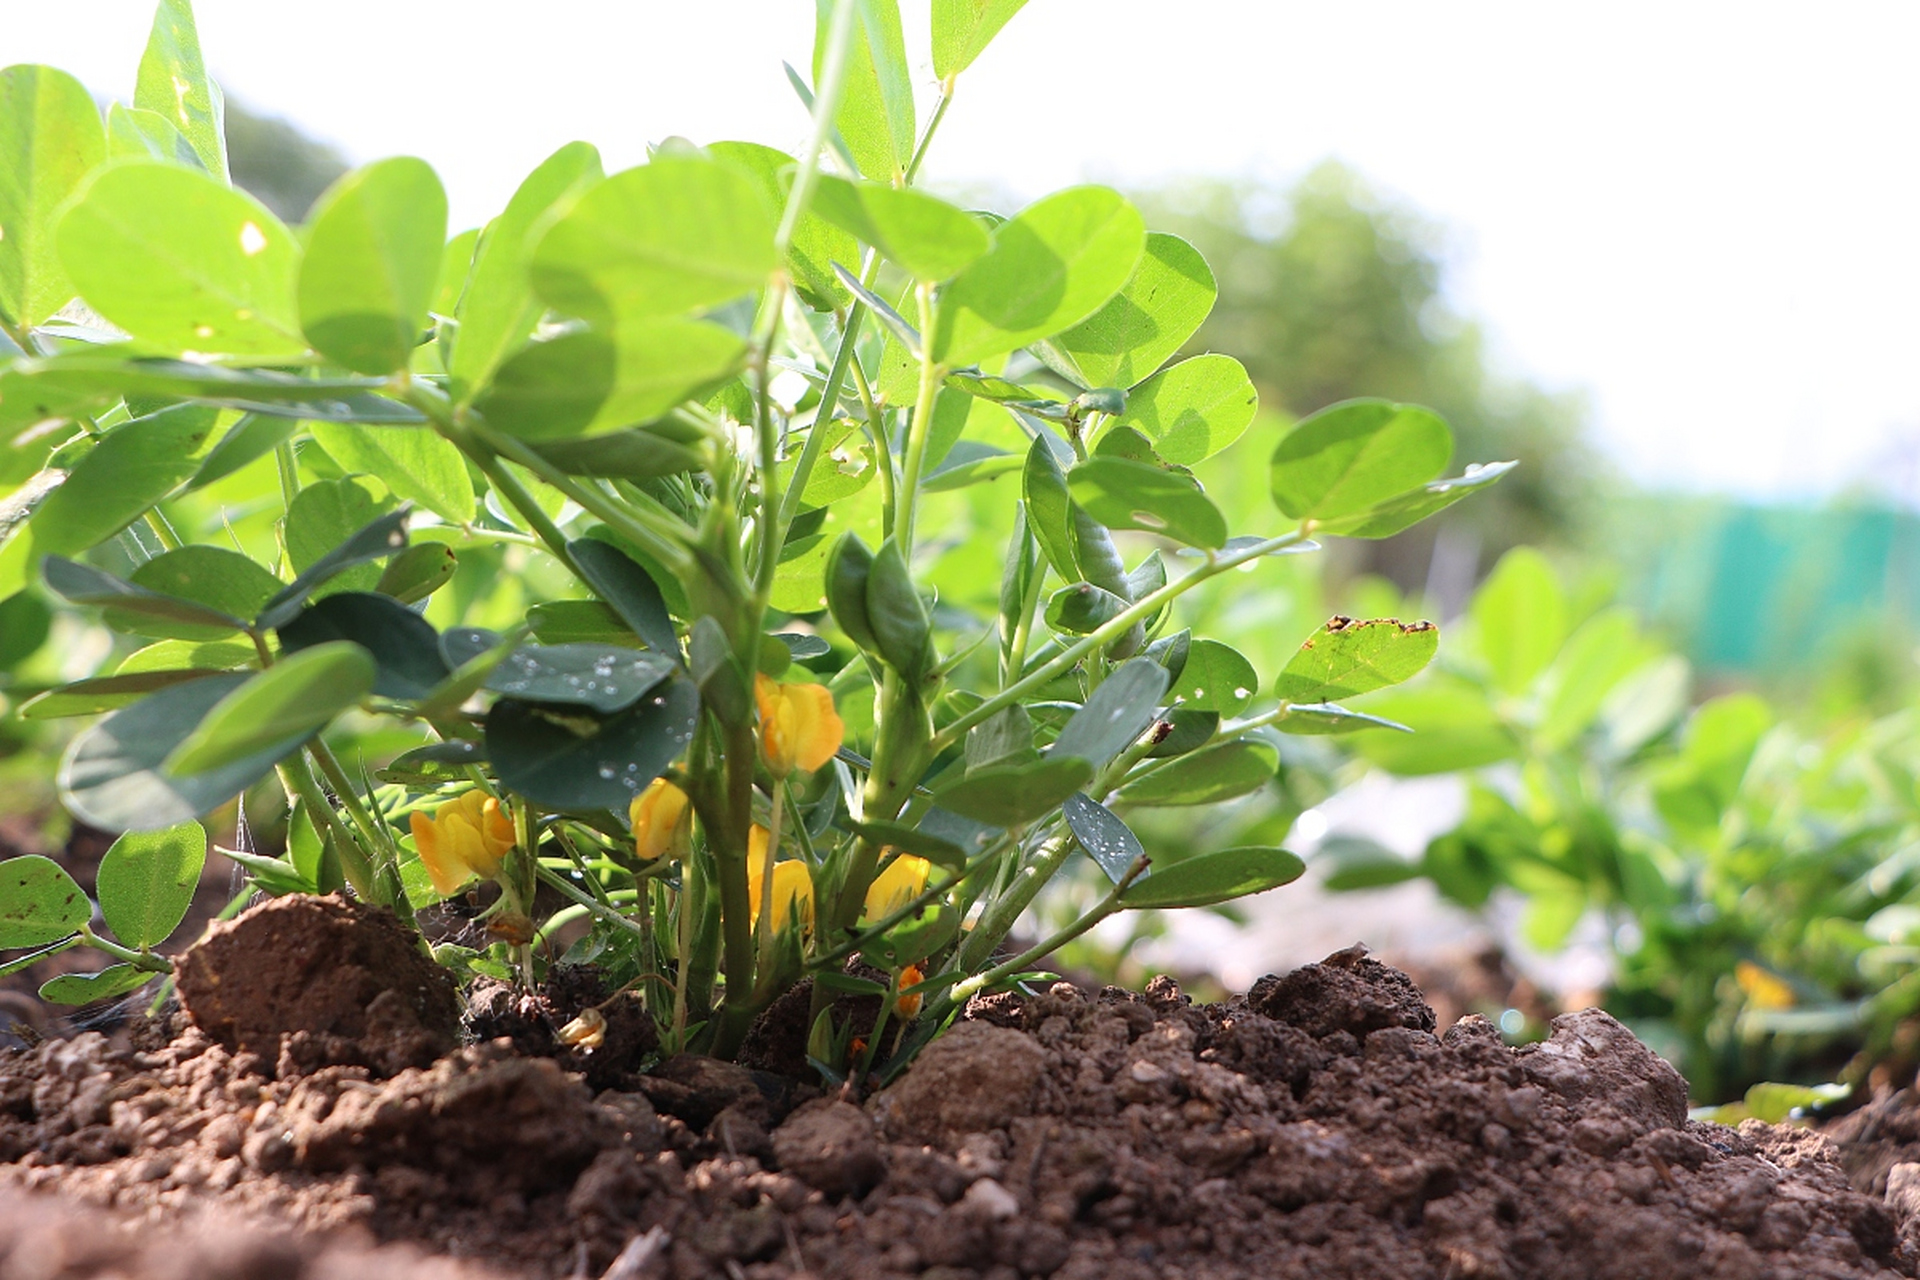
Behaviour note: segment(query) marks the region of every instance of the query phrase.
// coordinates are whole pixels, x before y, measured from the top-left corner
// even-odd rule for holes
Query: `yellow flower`
[[[901,1018],[909,1021],[916,1018],[922,1006],[922,995],[916,992],[911,994],[899,996],[896,1002],[896,1010]],[[917,965],[909,965],[902,969],[899,978],[898,987],[902,989],[916,985],[924,980],[924,974]]]
[[[678,846],[689,804],[689,797],[681,788],[664,778],[657,778],[630,805],[629,814],[637,855],[642,862],[652,862],[664,856],[679,856],[683,849]]]
[[[419,855],[428,871],[435,891],[449,897],[475,876],[490,878],[498,873],[504,855],[515,846],[514,824],[496,799],[475,788],[440,806],[431,817],[416,809],[409,818]]]
[[[814,916],[813,885],[809,869],[803,861],[789,859],[777,862],[772,867],[772,908],[771,927],[776,930],[782,929],[797,916],[802,931],[810,934]],[[765,860],[769,833],[765,827],[755,825],[750,831],[748,869],[750,925],[757,925],[761,913]]]
[[[783,778],[797,767],[811,773],[832,759],[842,743],[845,729],[828,689],[817,683],[781,684],[761,674],[755,680],[755,697],[759,712],[762,752],[769,771]]]
[[[874,877],[866,893],[863,914],[866,919],[880,919],[902,908],[925,890],[932,865],[927,859],[909,854],[900,854]]]
[[[1754,1007],[1764,1010],[1776,1010],[1792,1008],[1797,1002],[1792,987],[1780,977],[1749,961],[1742,960],[1736,964],[1735,975],[1737,984]]]

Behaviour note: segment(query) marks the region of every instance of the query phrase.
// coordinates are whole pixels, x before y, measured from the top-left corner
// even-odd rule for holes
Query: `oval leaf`
[[[338,423],[313,422],[307,426],[323,450],[345,471],[371,474],[385,484],[397,498],[415,502],[455,524],[464,524],[474,517],[474,490],[464,457],[450,441],[432,431],[400,427],[380,427]]]
[[[1036,763],[991,766],[973,771],[937,792],[938,805],[961,816],[998,827],[1008,827],[1028,823],[1047,814],[1092,780],[1093,766],[1085,760],[1071,755],[1045,759]]]
[[[1274,778],[1278,767],[1278,752],[1268,743],[1255,739],[1242,739],[1224,743],[1178,758],[1122,785],[1115,799],[1126,804],[1144,806],[1184,806],[1209,804],[1248,794]]]
[[[96,889],[104,921],[124,945],[145,950],[163,942],[185,918],[198,885],[207,850],[207,832],[198,822],[190,821],[156,831],[123,833],[104,856],[97,874]]]
[[[1259,893],[1294,881],[1305,871],[1302,859],[1284,849],[1252,846],[1226,849],[1181,860],[1138,880],[1122,894],[1122,906],[1131,909],[1166,909],[1208,906]]]
[[[1180,676],[1173,686],[1173,692],[1183,700],[1186,710],[1210,711],[1232,716],[1245,712],[1258,690],[1258,676],[1252,665],[1242,654],[1228,646],[1212,640],[1195,640],[1191,644]]]
[[[242,553],[216,546],[196,544],[165,552],[135,570],[130,581],[136,587],[205,606],[212,611],[235,618],[252,618],[285,583]],[[145,635],[186,640],[217,640],[231,635],[234,628],[224,625],[200,625],[110,609],[104,619],[109,626]]]
[[[1113,529],[1136,529],[1157,533],[1190,546],[1218,549],[1226,544],[1228,531],[1225,518],[1192,478],[1145,463],[1115,456],[1100,456],[1075,466],[1067,478],[1073,500],[1103,525]]]
[[[1128,393],[1126,411],[1117,418],[1116,425],[1137,431],[1151,443],[1155,453],[1167,463],[1192,466],[1224,449],[1239,438],[1258,412],[1258,393],[1241,362],[1219,354],[1205,354],[1182,361],[1152,376]]]
[[[1363,621],[1336,615],[1301,646],[1280,675],[1274,692],[1284,701],[1299,704],[1318,704],[1348,698],[1403,682],[1422,670],[1437,652],[1438,630],[1431,622],[1404,623],[1392,618]]]
[[[1079,844],[1115,885],[1122,881],[1137,860],[1145,855],[1144,846],[1124,822],[1104,806],[1079,792],[1066,798],[1063,807],[1065,819]]]
[[[388,374],[405,368],[427,324],[428,310],[436,291],[446,233],[447,199],[439,178],[424,160],[397,156],[370,164],[341,177],[321,196],[310,221],[296,295],[302,328],[314,349],[357,373]]]
[[[214,706],[189,736],[163,760],[163,769],[176,776],[187,777],[222,770],[288,743],[299,744],[372,691],[376,670],[372,657],[356,644],[335,641],[296,653],[248,679]]]
[[[72,973],[60,975],[44,983],[39,989],[40,998],[51,1003],[76,1006],[121,996],[162,975],[130,964],[116,964],[94,973]]]
[[[1189,242],[1169,233],[1153,232],[1146,236],[1143,255],[1130,282],[1092,316],[1058,336],[1052,344],[1072,361],[1084,387],[1130,388],[1148,378],[1194,334],[1212,309],[1217,293],[1216,280],[1204,257]],[[1170,461],[1190,461],[1162,453]]]
[[[0,861],[0,949],[37,947],[63,940],[91,920],[93,905],[65,869],[42,855],[28,855]]]
[[[811,206],[822,217],[866,243],[918,280],[932,284],[951,278],[988,251],[992,238],[980,222],[961,208],[920,191],[821,175]]]
[[[629,709],[605,718],[583,711],[561,714],[512,699],[498,700],[486,718],[486,750],[502,783],[539,806],[570,811],[613,809],[624,813],[631,801],[685,749],[692,739],[699,708],[699,693],[690,680],[676,677]]]
[[[1357,399],[1330,406],[1301,421],[1277,446],[1271,460],[1270,483],[1274,501],[1283,514],[1296,519],[1328,520],[1363,512],[1436,479],[1448,462],[1453,449],[1452,433],[1443,419],[1426,408],[1375,399]]]
[[[23,328],[37,327],[70,301],[76,291],[58,259],[53,240],[56,212],[106,156],[106,138],[98,108],[84,86],[66,73],[45,66],[19,65],[0,70],[0,172],[7,176],[0,179],[0,312]]]
[[[493,669],[484,687],[521,700],[586,707],[602,714],[611,714],[631,706],[673,673],[677,664],[670,658],[653,652],[608,645],[578,643],[522,647],[511,652]]]

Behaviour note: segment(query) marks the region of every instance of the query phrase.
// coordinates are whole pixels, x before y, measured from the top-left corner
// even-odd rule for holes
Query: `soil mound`
[[[1063,984],[1032,1000],[997,997],[932,1045],[898,1083],[863,1103],[742,1067],[680,1056],[624,1088],[599,1089],[552,1057],[525,1055],[505,1036],[384,1077],[365,1061],[318,1065],[226,1045],[194,1026],[157,1048],[119,1050],[91,1035],[0,1058],[0,1188],[59,1192],[126,1215],[166,1215],[201,1209],[323,1232],[347,1229],[526,1276],[932,1277],[936,1280],[1283,1277],[1394,1280],[1883,1277],[1919,1275],[1903,1200],[1854,1191],[1826,1138],[1752,1123],[1738,1130],[1687,1122],[1680,1077],[1609,1017],[1595,1010],[1556,1019],[1551,1040],[1514,1050],[1478,1018],[1433,1035],[1431,1015],[1404,976],[1348,951],[1219,1006],[1194,1007],[1163,979],[1143,997],[1111,989],[1094,998]],[[19,1219],[0,1211],[0,1251]]]

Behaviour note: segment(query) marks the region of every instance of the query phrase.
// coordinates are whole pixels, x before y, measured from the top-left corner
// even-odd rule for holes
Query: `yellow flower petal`
[[[1778,1010],[1792,1008],[1797,1002],[1792,986],[1778,976],[1749,961],[1742,960],[1736,964],[1735,973],[1736,982],[1754,1007],[1764,1010]]]
[[[772,878],[772,929],[784,929],[797,915],[802,932],[810,934],[814,918],[813,886],[810,873],[805,863],[797,860],[786,860],[774,864]],[[749,896],[750,924],[757,925],[763,900],[762,869],[765,839],[764,828],[755,827],[755,832],[760,833],[759,849],[749,854]]]
[[[865,898],[863,915],[867,920],[880,919],[900,909],[925,890],[932,864],[927,859],[909,854],[900,854],[876,875],[869,887]]]
[[[834,706],[830,690],[817,683],[780,684],[763,675],[755,677],[755,698],[760,717],[762,754],[770,771],[782,778],[797,767],[810,773],[831,760],[843,742],[844,725]]]
[[[409,818],[419,853],[437,893],[448,897],[475,876],[488,879],[498,874],[504,857],[515,845],[514,823],[496,799],[475,788],[440,806],[431,817],[417,810]]]
[[[651,862],[665,856],[679,856],[676,846],[691,800],[681,788],[664,778],[656,778],[643,793],[633,800],[629,813],[637,855],[643,862]]]

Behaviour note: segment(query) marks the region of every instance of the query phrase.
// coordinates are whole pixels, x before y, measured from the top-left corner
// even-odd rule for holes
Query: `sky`
[[[1866,486],[1920,501],[1920,108],[1910,56],[1920,44],[1920,6],[1907,3],[1601,3],[1228,0],[1032,0],[961,82],[927,167],[930,182],[1003,189],[1023,199],[1082,180],[1151,185],[1205,175],[1288,180],[1332,156],[1445,226],[1452,303],[1485,326],[1500,371],[1587,396],[1596,443],[1637,481],[1774,498],[1810,497]],[[456,226],[483,222],[544,155],[575,137],[597,143],[612,170],[642,160],[647,142],[678,134],[702,142],[741,137],[797,149],[807,124],[780,64],[809,65],[814,6],[806,0],[548,0],[537,6],[493,0],[197,0],[208,65],[231,95],[337,145],[354,161],[411,153],[432,161],[447,184]],[[68,69],[101,95],[127,96],[152,12],[151,0],[0,1],[0,63],[45,62]],[[934,96],[924,3],[904,0],[908,45],[925,103]]]

